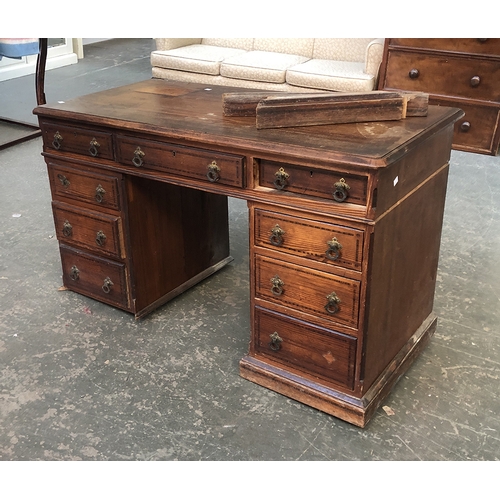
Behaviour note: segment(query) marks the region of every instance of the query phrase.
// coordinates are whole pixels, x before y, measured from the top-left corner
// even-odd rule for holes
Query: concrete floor
[[[366,429],[359,428],[239,378],[238,363],[247,350],[249,337],[248,236],[246,203],[230,199],[232,264],[141,321],[126,313],[68,291],[61,291],[61,266],[52,218],[49,187],[40,137],[0,152],[0,442],[0,458],[4,461],[147,461],[500,461],[500,158],[454,151],[452,156],[435,303],[439,324],[432,342],[384,402],[393,412],[379,410]],[[150,78],[149,54],[154,43],[150,39],[107,41],[86,47],[86,57],[75,65],[46,72],[47,101],[65,100],[75,96]],[[0,83],[0,115],[36,123],[31,111],[35,105],[33,76]]]

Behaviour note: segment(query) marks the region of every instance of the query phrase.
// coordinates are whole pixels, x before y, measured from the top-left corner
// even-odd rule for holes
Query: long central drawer
[[[131,165],[139,169],[143,168],[163,171],[175,175],[237,187],[244,187],[244,160],[241,156],[159,142],[151,141],[124,136],[116,136],[117,161],[126,165]]]

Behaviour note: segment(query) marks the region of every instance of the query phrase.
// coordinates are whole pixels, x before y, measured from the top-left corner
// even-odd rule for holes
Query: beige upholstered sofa
[[[277,90],[298,92],[325,91],[362,92],[370,91],[376,88],[379,68],[383,52],[383,39],[363,38],[155,38],[157,49],[151,53],[152,74],[153,78],[208,84],[214,84],[270,90]]]

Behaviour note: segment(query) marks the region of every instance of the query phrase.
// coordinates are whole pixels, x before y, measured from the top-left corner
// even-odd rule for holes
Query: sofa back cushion
[[[201,44],[229,48],[233,48],[247,50],[253,50],[254,38],[203,38]]]
[[[354,62],[365,62],[366,49],[369,43],[375,39],[371,38],[316,38],[314,40],[313,59],[323,59]]]
[[[282,53],[303,56],[308,58],[312,57],[314,42],[314,38],[255,38],[254,41],[253,50]]]

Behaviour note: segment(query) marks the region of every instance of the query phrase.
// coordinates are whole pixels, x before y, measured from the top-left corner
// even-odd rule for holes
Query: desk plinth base
[[[365,427],[385,398],[400,378],[410,367],[412,363],[428,344],[435,331],[437,323],[437,317],[432,313],[408,341],[365,394],[359,398],[332,389],[310,378],[298,375],[249,355],[245,356],[240,362],[240,375],[248,380],[350,423],[360,427]]]

